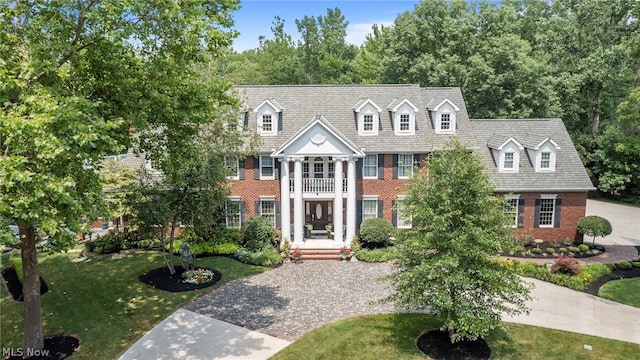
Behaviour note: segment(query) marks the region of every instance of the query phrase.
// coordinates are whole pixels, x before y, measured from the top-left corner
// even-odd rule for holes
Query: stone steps
[[[339,249],[301,249],[302,253],[301,260],[341,260],[339,252]]]

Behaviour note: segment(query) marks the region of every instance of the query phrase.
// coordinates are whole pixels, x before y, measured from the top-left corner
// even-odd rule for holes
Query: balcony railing
[[[333,193],[335,190],[335,178],[303,178],[302,187],[303,193]],[[345,192],[347,191],[347,179],[342,179],[342,191]],[[294,180],[290,178],[290,190],[292,194],[294,191]]]

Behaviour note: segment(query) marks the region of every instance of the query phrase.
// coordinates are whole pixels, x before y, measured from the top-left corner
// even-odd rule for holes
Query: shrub
[[[535,247],[537,248],[533,248],[532,247],[531,252],[535,254],[540,254],[542,253],[542,249]]]
[[[555,254],[555,249],[553,247],[549,247],[545,249],[546,253],[550,254],[551,255]]]
[[[274,241],[274,231],[273,224],[266,218],[262,216],[253,216],[245,223],[243,228],[244,238],[243,246],[250,252],[259,252],[266,249],[275,248],[276,243]]]
[[[579,252],[585,252],[589,250],[589,246],[585,244],[580,244],[578,247]]]
[[[640,268],[640,262],[636,261],[637,262],[632,262],[632,266],[638,268]]]
[[[364,262],[371,263],[386,262],[398,258],[399,254],[398,250],[393,247],[386,247],[388,248],[372,249],[374,250],[367,249],[363,249],[359,250],[356,254],[357,259]]]
[[[565,254],[568,252],[567,248],[562,247],[562,248],[559,249],[559,253],[564,255]]]
[[[113,232],[108,232],[107,234],[98,237],[92,241],[87,241],[85,244],[85,249],[90,252],[94,252],[96,254],[101,254],[116,253],[122,250],[139,247],[139,241],[136,233],[130,232],[121,232],[117,233]]]
[[[571,239],[567,238],[565,238],[563,242],[563,245],[567,246],[571,246],[573,245],[573,241]]]
[[[580,249],[578,247],[574,246],[570,248],[570,251],[574,253],[579,253],[580,251]]]
[[[626,261],[622,261],[618,263],[617,264],[618,268],[625,270],[628,270],[632,268],[632,264],[630,262]]]
[[[368,218],[362,222],[360,236],[363,241],[369,243],[374,243],[386,245],[389,241],[389,237],[390,237],[394,230],[393,226],[387,219],[381,218]]]
[[[577,259],[573,258],[559,257],[554,263],[549,270],[553,273],[560,273],[570,275],[576,275],[580,273],[580,268]]]
[[[560,243],[556,241],[553,241],[549,244],[551,248],[556,249],[560,247],[561,245]]]
[[[274,248],[268,248],[257,252],[251,252],[244,250],[239,250],[235,253],[235,257],[241,262],[254,265],[261,266],[272,266],[281,265],[284,261],[283,256],[282,258]]]

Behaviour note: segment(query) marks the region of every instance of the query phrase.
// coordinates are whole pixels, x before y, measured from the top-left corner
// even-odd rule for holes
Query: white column
[[[346,214],[347,214],[346,221],[346,235],[345,244],[350,245],[352,240],[355,235],[356,227],[356,178],[355,159],[351,157],[348,161],[347,176],[347,205]]]
[[[303,157],[293,157],[294,163],[294,237],[293,246],[304,245],[304,217],[305,215],[303,206],[302,165]]]
[[[281,224],[282,242],[289,241],[291,244],[291,240],[290,197],[289,163],[287,157],[284,157],[281,162],[280,176],[281,184],[280,198]]]
[[[339,245],[343,245],[343,197],[342,178],[343,164],[342,166],[343,159],[339,157],[335,157],[334,178],[334,207],[333,214],[334,236],[334,244]]]

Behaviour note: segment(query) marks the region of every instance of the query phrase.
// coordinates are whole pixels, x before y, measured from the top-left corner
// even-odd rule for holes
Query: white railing
[[[335,182],[334,178],[304,178],[302,185],[303,193],[333,193],[335,188]],[[343,192],[347,192],[347,179],[342,179],[342,188]],[[294,180],[290,178],[290,190],[292,194],[294,191]]]

